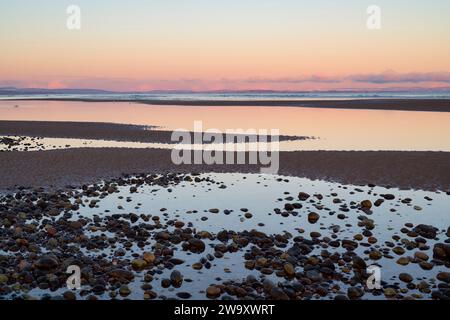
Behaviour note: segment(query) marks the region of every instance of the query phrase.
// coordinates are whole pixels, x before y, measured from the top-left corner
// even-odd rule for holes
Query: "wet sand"
[[[372,99],[338,100],[263,100],[259,101],[237,100],[150,100],[128,99],[119,100],[111,99],[57,98],[38,98],[34,97],[29,100],[54,101],[71,101],[94,102],[132,102],[153,105],[184,106],[231,106],[290,107],[324,108],[337,109],[374,110],[420,111],[439,112],[450,112],[450,99]],[[18,100],[16,99],[5,99],[8,100]]]
[[[54,150],[34,152],[0,152],[0,190],[13,189],[18,186],[31,187],[55,187],[76,186],[126,174],[140,173],[187,172],[233,172],[254,173],[260,171],[260,166],[252,165],[174,165],[171,160],[171,151],[160,149],[93,148]],[[331,181],[347,184],[363,185],[367,184],[427,190],[450,190],[450,153],[442,152],[361,152],[329,151],[280,152],[280,169],[279,174]]]
[[[89,122],[67,122],[45,121],[12,121],[0,120],[0,135],[25,136],[55,138],[95,139],[104,140],[157,143],[172,143],[171,139],[172,131],[156,130],[154,126],[147,126],[124,124]],[[282,135],[278,137],[280,141],[309,139],[309,137],[291,136]]]

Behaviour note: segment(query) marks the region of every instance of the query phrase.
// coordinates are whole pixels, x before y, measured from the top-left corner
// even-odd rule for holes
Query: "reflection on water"
[[[161,126],[165,130],[185,129],[192,130],[194,121],[202,120],[204,129],[215,128],[221,130],[242,128],[243,129],[280,129],[281,135],[314,136],[321,139],[283,142],[280,150],[407,150],[430,151],[450,151],[450,113],[394,111],[325,109],[277,107],[198,107],[176,106],[156,106],[134,103],[96,102],[98,103],[46,101],[0,101],[0,119],[5,120],[79,121],[125,123]]]
[[[82,207],[74,219],[84,218],[91,219],[119,213],[149,214],[159,216],[162,224],[172,220],[178,220],[191,224],[198,231],[206,231],[215,234],[222,230],[242,231],[256,229],[269,235],[290,233],[295,237],[301,235],[308,239],[311,232],[319,232],[324,237],[353,240],[355,235],[360,234],[364,228],[358,225],[361,215],[367,215],[375,222],[372,237],[377,239],[377,243],[368,245],[367,238],[359,241],[360,245],[355,251],[358,255],[366,257],[369,246],[382,251],[391,249],[388,242],[403,247],[408,236],[399,231],[408,223],[433,225],[439,229],[438,236],[441,242],[445,239],[445,231],[450,223],[447,213],[450,202],[450,197],[441,192],[407,191],[364,186],[355,187],[301,178],[270,176],[250,174],[205,174],[200,177],[209,177],[217,183],[206,182],[196,183],[186,181],[169,188],[143,185],[138,188],[138,193],[129,194],[129,186],[119,187],[119,193],[115,193],[99,200],[96,208]],[[218,283],[218,276],[223,280],[240,280],[251,274],[258,278],[265,277],[277,282],[285,280],[274,274],[263,276],[256,270],[249,270],[244,267],[244,255],[250,246],[242,251],[227,253],[223,258],[213,260],[211,269],[194,270],[191,265],[209,253],[214,254],[213,246],[206,245],[206,251],[200,255],[181,250],[181,245],[175,252],[175,257],[186,261],[176,268],[191,282],[185,282],[181,288],[161,288],[161,279],[168,278],[172,270],[163,269],[161,273],[156,273],[152,285],[159,296],[176,297],[177,292],[190,292],[193,298],[205,299],[203,290],[211,284]],[[395,258],[384,257],[376,261],[367,260],[367,264],[376,264],[382,267],[382,280],[391,283],[399,283],[398,275],[403,272],[411,274],[414,278],[433,282],[437,272],[449,270],[444,266],[436,266],[431,270],[425,271],[416,263],[410,263],[406,266],[401,266],[395,262],[400,257],[390,252]],[[139,248],[135,243],[129,251],[126,246],[126,239],[119,239],[114,249],[103,252],[85,252],[91,255],[106,253],[108,258],[114,259],[113,250],[126,249],[126,257],[132,258],[134,253],[140,255],[157,243],[153,240],[144,248]],[[303,207],[286,217],[274,212],[274,208],[280,208],[283,212],[285,203],[299,201],[297,197],[299,191],[307,191],[311,196],[310,200],[302,202]],[[374,207],[370,213],[363,212],[353,205],[367,199],[373,202],[386,192],[395,195],[395,200],[386,201],[379,207]],[[142,299],[143,293],[141,288],[143,273],[134,282],[132,293],[128,298]],[[315,224],[309,223],[307,216],[310,211],[318,212],[321,219]],[[425,240],[428,247],[420,251],[432,257],[434,240]],[[418,249],[409,248],[403,256],[413,256]],[[334,248],[330,246],[328,252],[345,252],[344,247]],[[253,217],[248,220],[241,209],[246,207]],[[319,255],[324,248],[319,245],[310,255]],[[219,213],[210,213],[210,208],[217,208]],[[30,294],[39,295],[41,290],[33,290]],[[416,290],[407,290],[407,295],[419,292]],[[345,219],[338,218],[339,213],[345,213]],[[103,230],[97,233],[112,236]],[[341,290],[346,293],[346,286],[342,284]],[[407,203],[400,201],[408,198],[412,199]],[[394,240],[392,236],[400,236],[399,240]],[[400,287],[405,288],[407,284],[401,283]],[[345,212],[340,209],[344,207],[349,209]],[[205,240],[209,244],[218,242]],[[371,298],[367,293],[364,298]]]

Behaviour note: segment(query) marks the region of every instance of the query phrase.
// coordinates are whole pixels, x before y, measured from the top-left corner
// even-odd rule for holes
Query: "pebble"
[[[179,292],[175,295],[178,295],[176,296],[182,299],[187,299],[191,298],[192,295],[190,293],[186,292]]]
[[[6,284],[7,283],[9,279],[7,275],[4,274],[0,274],[0,285]]]
[[[367,265],[365,261],[361,258],[357,256],[356,255],[353,259],[353,268],[356,269],[361,270],[365,270],[367,269]]]
[[[369,200],[365,200],[360,203],[362,209],[364,209],[368,210],[372,208],[372,202]]]
[[[65,300],[72,301],[77,299],[75,294],[71,291],[67,291],[63,293],[63,297]]]
[[[156,258],[154,254],[155,253],[144,252],[143,257],[144,260],[149,264],[153,264],[155,262]]]
[[[418,251],[414,253],[414,257],[420,260],[426,261],[429,260],[429,256],[423,252],[419,251]]]
[[[375,251],[371,251],[369,255],[370,259],[374,260],[378,260],[382,258],[382,253],[377,250],[373,250]]]
[[[194,263],[192,266],[193,269],[196,270],[201,270],[203,268],[203,264],[201,263]]]
[[[395,247],[391,250],[398,255],[403,255],[405,253],[405,249],[404,249],[401,247]]]
[[[319,219],[320,218],[319,214],[315,213],[316,212],[312,212],[308,214],[308,220],[311,224],[315,224]]]
[[[37,269],[46,270],[48,270],[53,269],[57,267],[59,263],[58,263],[57,259],[51,256],[44,256],[40,258],[34,264]]]
[[[298,196],[299,200],[304,201],[306,201],[310,196],[310,195],[304,192],[300,192]]]
[[[397,264],[403,265],[404,266],[408,265],[410,261],[409,259],[405,257],[402,257],[397,260]]]
[[[215,286],[211,286],[206,289],[206,296],[211,299],[214,299],[220,296],[221,292],[221,289],[219,287]]]
[[[131,262],[131,264],[133,269],[137,271],[140,271],[144,269],[147,265],[147,264],[146,260],[140,259],[136,259]]]
[[[391,194],[382,194],[381,196],[386,200],[394,200],[395,198],[395,196]]]
[[[286,276],[293,277],[295,274],[295,270],[294,266],[290,263],[285,263],[283,267],[285,272],[288,275]]]
[[[128,296],[131,292],[130,288],[126,285],[122,285],[119,290],[119,294],[123,297],[124,297]]]
[[[396,296],[397,294],[396,290],[392,288],[387,288],[385,289],[384,290],[384,295],[388,298],[392,298]]]
[[[179,271],[175,270],[173,270],[170,276],[171,284],[175,287],[177,288],[181,286],[183,281],[183,277],[181,273]]]
[[[349,299],[357,299],[361,298],[364,294],[364,290],[358,287],[349,287],[347,290],[347,295]]]
[[[270,291],[270,298],[273,300],[289,300],[289,297],[281,288],[277,287],[272,287]]]
[[[438,280],[443,282],[450,283],[450,273],[448,272],[440,272],[436,277]]]
[[[419,263],[419,266],[424,270],[431,270],[433,268],[433,264],[430,263],[425,261],[423,261]]]
[[[438,229],[430,225],[427,225],[421,224],[417,226],[412,230],[415,232],[419,235],[425,238],[430,239],[435,239],[437,234]]]
[[[364,237],[362,237],[364,236],[360,234],[356,234],[354,237],[354,239],[358,241],[362,241]]]
[[[399,279],[404,282],[406,283],[410,283],[413,281],[413,277],[410,274],[406,273],[402,273],[399,275]]]
[[[202,253],[205,249],[205,244],[202,240],[194,238],[192,238],[188,240],[188,248],[191,252],[196,253]]]
[[[378,199],[374,202],[374,206],[378,207],[381,206],[381,205],[384,201],[384,199],[380,199],[382,198]]]

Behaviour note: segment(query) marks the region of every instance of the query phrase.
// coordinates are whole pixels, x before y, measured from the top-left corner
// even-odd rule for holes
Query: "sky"
[[[0,87],[79,88],[90,88],[120,91],[187,90],[203,91],[214,90],[323,90],[346,89],[425,88],[450,87],[450,0],[344,0],[220,0],[38,0],[0,0]],[[77,5],[81,11],[80,30],[67,29],[68,5]],[[369,5],[377,5],[381,10],[381,28],[373,31],[367,27]]]

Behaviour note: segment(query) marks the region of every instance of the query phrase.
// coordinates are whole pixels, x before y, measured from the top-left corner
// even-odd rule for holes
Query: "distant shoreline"
[[[430,112],[450,112],[450,99],[365,99],[343,100],[175,100],[157,100],[121,99],[106,99],[70,98],[35,98],[9,99],[4,99],[0,101],[62,101],[95,102],[112,102],[135,103],[164,106],[203,106],[207,107],[224,106],[247,106],[270,107],[294,107],[315,108],[338,109],[369,110],[413,111]]]

